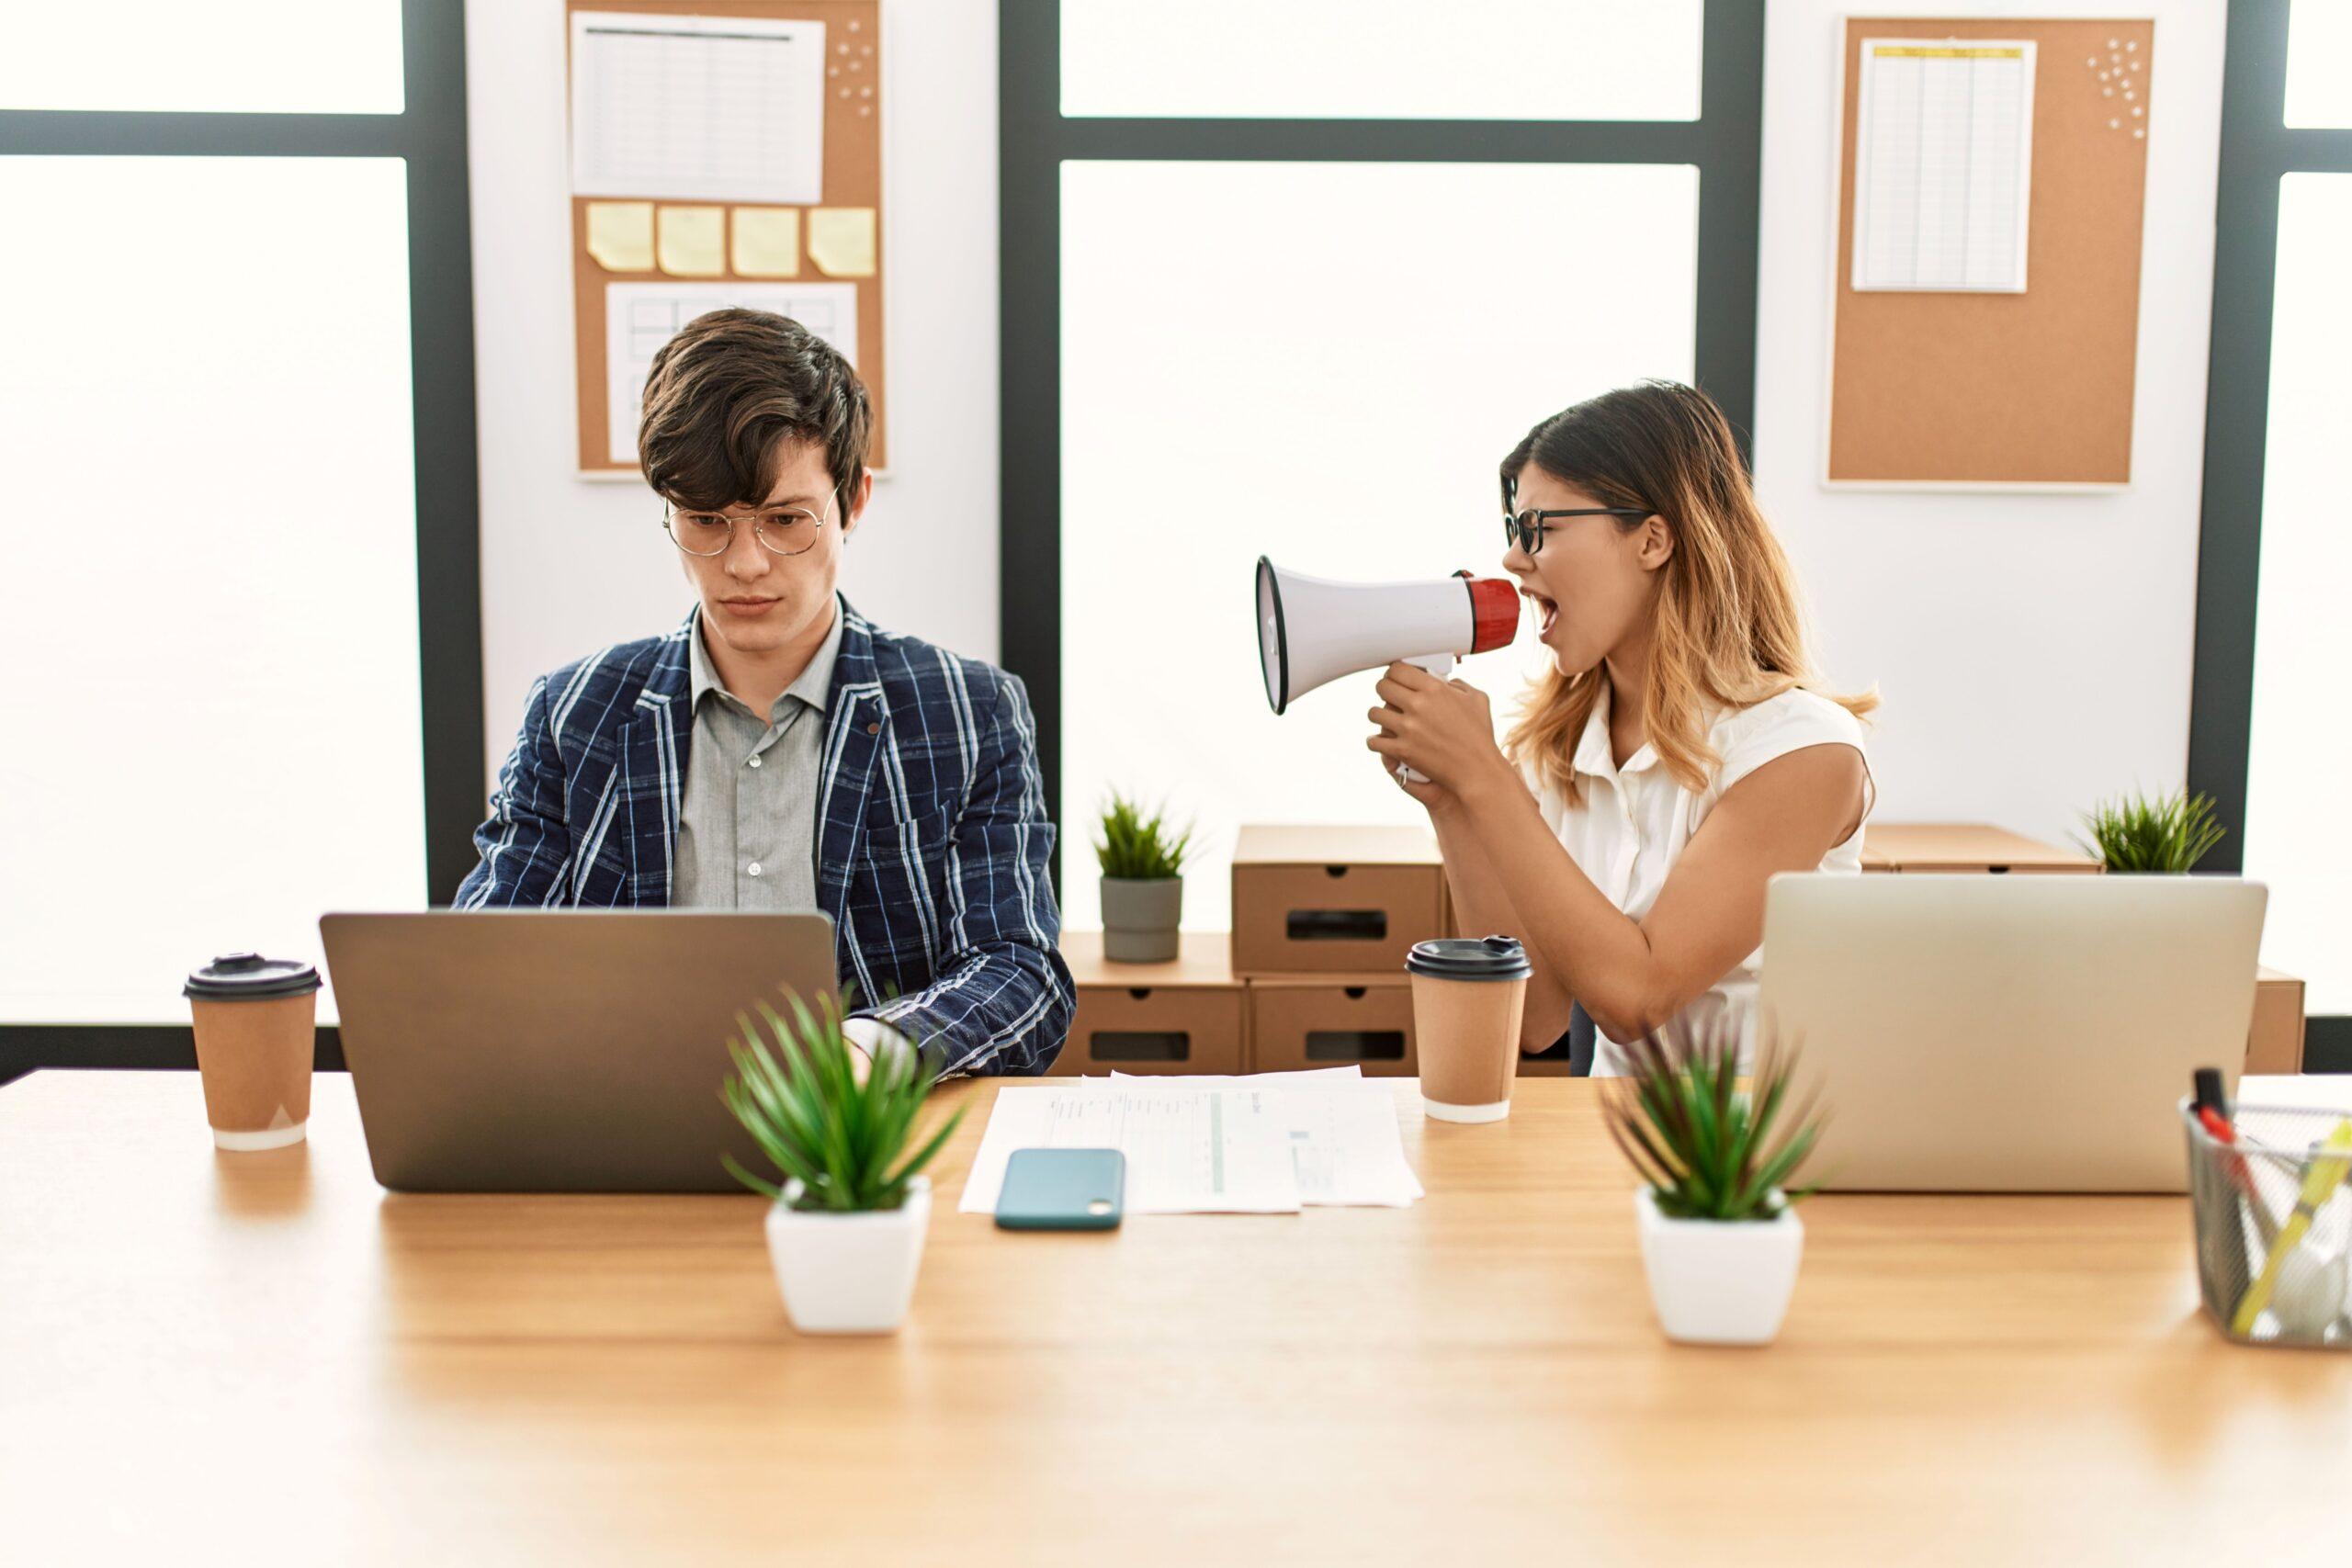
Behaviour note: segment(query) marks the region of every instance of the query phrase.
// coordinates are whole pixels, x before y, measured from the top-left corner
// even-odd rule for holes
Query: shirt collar
[[[833,674],[843,637],[847,608],[835,594],[835,615],[829,633],[806,668],[778,700],[778,709],[767,716],[772,723],[780,716],[782,703],[786,698],[797,699],[818,713],[827,709]],[[731,698],[719,680],[704,639],[703,618],[697,606],[690,646],[690,704],[697,710],[707,694],[716,694]]]
[[[1620,767],[1615,763],[1610,728],[1611,692],[1605,675],[1597,674],[1600,683],[1591,711],[1577,744],[1571,764],[1576,773],[1613,781],[1623,773],[1637,773],[1655,766],[1658,759],[1647,740]]]

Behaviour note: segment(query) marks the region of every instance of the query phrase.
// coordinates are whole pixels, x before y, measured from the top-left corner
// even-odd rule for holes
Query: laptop
[[[376,1179],[397,1191],[744,1191],[720,1163],[723,1151],[756,1173],[772,1174],[719,1100],[731,1063],[726,1043],[762,998],[789,1017],[783,991],[797,991],[813,1010],[836,992],[832,922],[822,914],[749,914],[718,910],[502,910],[325,915],[320,928],[341,1021],[341,1036]]]
[[[1777,876],[1769,886],[1757,1023],[1801,1044],[1800,1090],[1817,1084],[1830,1117],[1808,1174],[1832,1190],[2182,1192],[2187,1176],[2177,1105],[2198,1066],[2217,1066],[2233,1087],[2246,1050],[2267,889],[2259,883],[2211,875],[1791,875]]]

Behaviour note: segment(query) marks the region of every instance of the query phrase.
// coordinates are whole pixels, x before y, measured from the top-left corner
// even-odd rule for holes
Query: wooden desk
[[[369,1179],[346,1078],[321,1077],[309,1144],[270,1155],[215,1156],[193,1075],[44,1072],[0,1091],[0,1554],[12,1563],[156,1561],[1089,1563],[1272,1562],[2217,1562],[2282,1545],[2315,1557],[2337,1538],[2352,1450],[2352,1357],[2230,1348],[2197,1315],[2182,1200],[1826,1197],[1806,1207],[1806,1265],[1781,1342],[1761,1352],[1669,1348],[1646,1307],[1624,1171],[1598,1126],[1589,1081],[1522,1079],[1513,1118],[1491,1128],[1402,1122],[1430,1195],[1418,1208],[1257,1218],[1145,1217],[1104,1236],[1010,1235],[953,1210],[992,1085],[956,1086],[975,1108],[949,1156],[911,1324],[896,1339],[808,1340],[789,1331],[767,1269],[756,1199],[401,1197]]]

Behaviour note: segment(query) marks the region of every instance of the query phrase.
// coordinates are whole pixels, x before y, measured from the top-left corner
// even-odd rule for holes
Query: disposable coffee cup
[[[1410,974],[1423,1109],[1430,1118],[1458,1122],[1488,1122],[1508,1116],[1515,1077],[1526,985],[1532,969],[1519,941],[1505,936],[1424,941],[1413,946],[1405,967]]]
[[[243,953],[222,956],[189,975],[183,991],[191,1003],[196,1046],[208,1116],[218,1148],[249,1152],[281,1147],[304,1139],[310,1104],[319,975],[310,964]]]

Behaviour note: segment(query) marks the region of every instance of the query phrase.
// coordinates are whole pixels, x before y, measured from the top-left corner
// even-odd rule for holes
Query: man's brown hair
[[[873,422],[868,393],[845,356],[799,323],[776,313],[730,307],[696,317],[657,352],[644,389],[638,445],[641,471],[654,491],[683,509],[716,512],[737,502],[756,506],[767,501],[787,446],[805,441],[822,445],[836,493],[845,508],[864,476]]]

